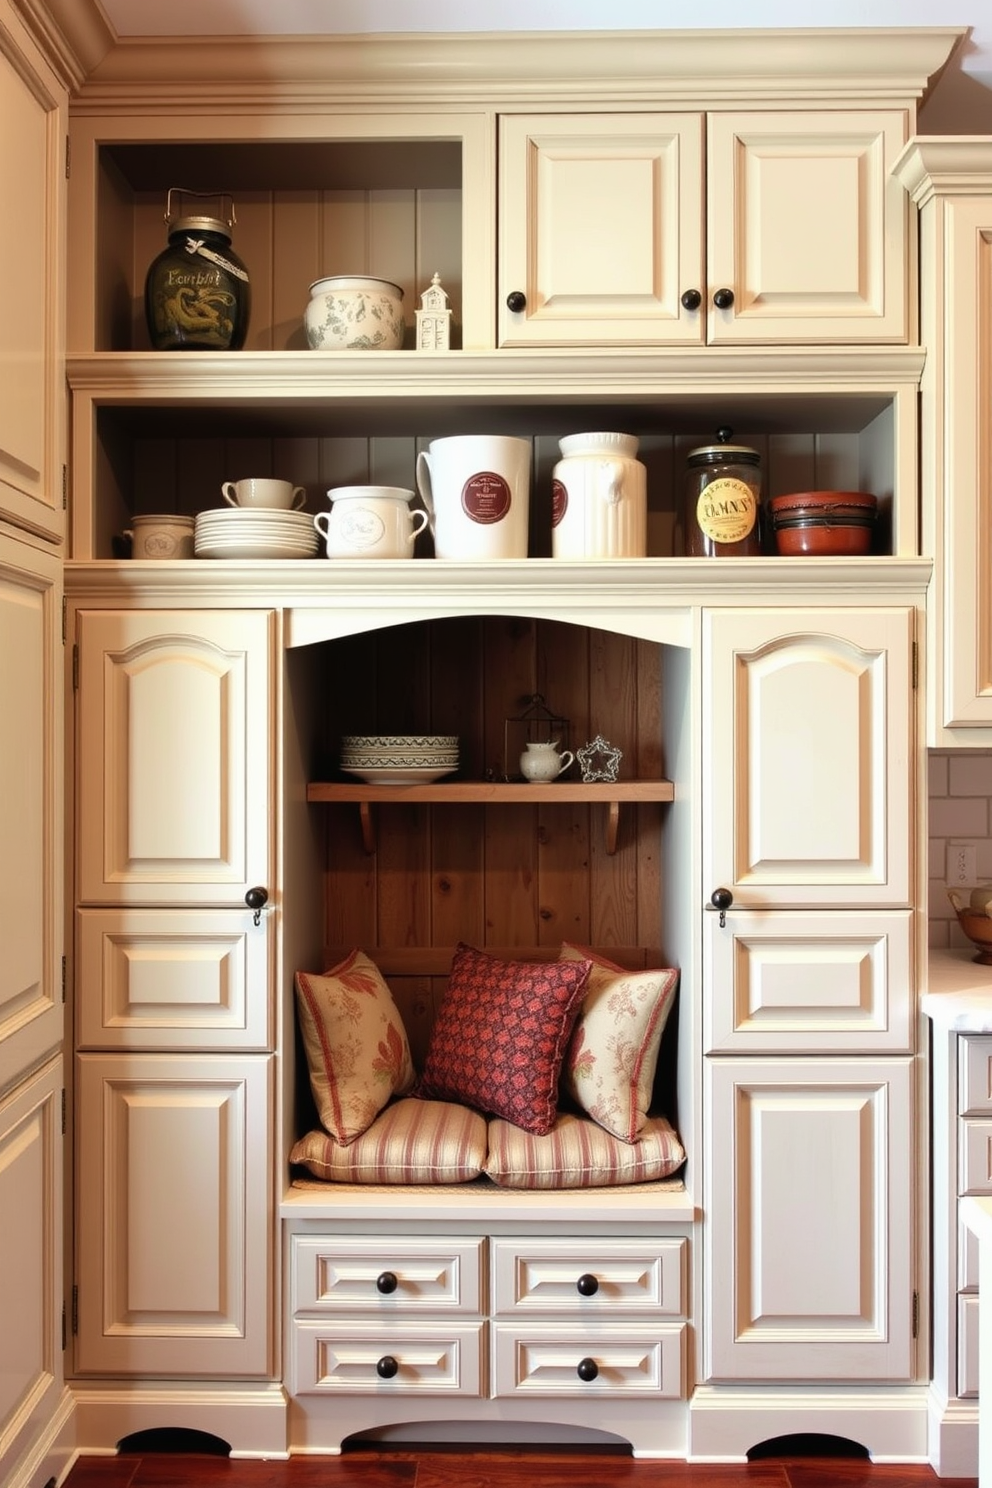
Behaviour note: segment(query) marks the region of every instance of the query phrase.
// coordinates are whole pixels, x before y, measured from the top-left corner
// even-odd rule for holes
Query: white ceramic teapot
[[[574,755],[569,750],[559,754],[557,740],[542,742],[529,742],[520,756],[520,768],[524,778],[532,783],[546,783],[554,780],[560,775],[573,763]]]

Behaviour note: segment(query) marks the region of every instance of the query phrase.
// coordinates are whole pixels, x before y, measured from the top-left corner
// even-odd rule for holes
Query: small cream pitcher
[[[554,558],[577,559],[645,557],[647,549],[647,507],[645,466],[635,458],[639,443],[635,436],[605,432],[569,435],[558,442],[563,458],[552,468],[552,551]]]
[[[525,779],[532,783],[546,783],[554,780],[564,772],[574,762],[574,754],[569,751],[558,753],[558,739],[549,741],[532,741],[527,743],[520,757],[520,770]]]

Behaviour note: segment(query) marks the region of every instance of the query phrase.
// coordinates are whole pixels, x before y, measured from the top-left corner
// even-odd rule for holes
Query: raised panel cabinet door
[[[61,973],[63,873],[62,781],[63,653],[61,638],[61,562],[50,546],[0,535],[0,845],[0,1047],[0,1091],[19,1080],[25,1072],[62,1046],[63,994]]]
[[[913,914],[909,911],[730,911],[721,926],[718,913],[706,914],[703,996],[706,1053],[911,1053],[914,1047],[916,1016],[915,982],[912,975]]]
[[[64,531],[65,389],[64,374],[65,300],[65,194],[68,109],[65,91],[31,40],[9,0],[0,0],[0,141],[0,196],[9,215],[8,229],[0,235],[0,284],[4,285],[3,326],[0,338],[0,514],[40,535],[59,539]]]
[[[42,1482],[43,1472],[33,1479],[22,1476],[24,1464],[44,1450],[44,1438],[62,1396],[63,1358],[61,1332],[62,1265],[62,1168],[61,1095],[63,1083],[61,1059],[51,1061],[0,1101],[0,1483]]]
[[[700,343],[703,334],[702,205],[702,116],[695,114],[605,114],[596,116],[507,116],[500,119],[498,314],[499,346]],[[699,296],[686,308],[682,295]]]
[[[272,801],[272,618],[270,612],[139,612],[87,611],[78,616],[77,757],[76,761],[78,898],[82,904],[240,904],[250,886],[269,884]]]
[[[736,908],[749,910],[792,907],[907,907],[912,904],[911,867],[915,693],[912,668],[914,613],[908,606],[867,610],[711,610],[704,613],[703,793],[705,894],[721,886],[732,892]]]
[[[78,1158],[76,1260],[78,1315],[75,1361],[78,1372],[157,1376],[264,1376],[271,1370],[273,1309],[271,1181],[272,1066],[268,1056],[78,1054],[77,1118],[82,1141]]]
[[[905,194],[890,170],[908,135],[909,119],[904,109],[874,111],[845,110],[712,113],[707,120],[707,251],[709,270],[708,339],[711,343],[802,342],[810,343],[905,342],[908,338],[908,218]],[[713,297],[721,288],[733,291],[732,305],[721,309]]]
[[[720,1058],[706,1062],[713,1108],[708,1137],[704,1263],[708,1307],[704,1330],[704,1372],[707,1380],[836,1381],[863,1379],[900,1381],[912,1378],[915,1365],[913,1336],[914,1278],[912,1060],[745,1060]]]

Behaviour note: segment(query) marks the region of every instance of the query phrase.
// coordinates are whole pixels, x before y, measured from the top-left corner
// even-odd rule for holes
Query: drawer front
[[[480,1396],[484,1381],[485,1325],[480,1322],[384,1326],[380,1323],[351,1320],[332,1323],[325,1319],[297,1319],[292,1323],[290,1358],[290,1394],[374,1394]]]
[[[992,1118],[986,1120],[970,1119],[959,1121],[959,1195],[987,1195],[992,1193]]]
[[[977,1294],[958,1295],[957,1382],[957,1394],[961,1397],[977,1397],[979,1390],[979,1299]]]
[[[580,1323],[586,1318],[607,1313],[648,1313],[652,1316],[681,1317],[685,1312],[688,1241],[681,1237],[646,1244],[638,1241],[606,1241],[592,1237],[582,1244],[553,1239],[493,1240],[494,1313],[505,1316],[533,1313],[567,1315],[571,1322]]]
[[[684,1397],[685,1383],[686,1324],[680,1323],[655,1325],[633,1323],[607,1331],[560,1324],[556,1325],[495,1323],[493,1344],[495,1395],[500,1397],[531,1396],[641,1398],[678,1399]]]
[[[959,1086],[959,1113],[966,1115],[992,1114],[992,1037],[963,1036],[958,1040]]]
[[[431,1237],[405,1237],[394,1241],[380,1237],[350,1237],[346,1240],[296,1235],[292,1237],[292,1313],[374,1313],[380,1316],[395,1314],[462,1312],[476,1314],[483,1310],[483,1285],[482,1270],[485,1242],[480,1237],[454,1241]]]

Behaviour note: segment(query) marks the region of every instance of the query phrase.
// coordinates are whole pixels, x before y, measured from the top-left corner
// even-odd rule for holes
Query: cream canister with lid
[[[552,470],[552,550],[554,558],[573,559],[645,557],[647,549],[647,506],[646,473],[644,465],[637,459],[638,439],[632,435],[609,432],[590,432],[565,436],[558,442],[562,457]]]

